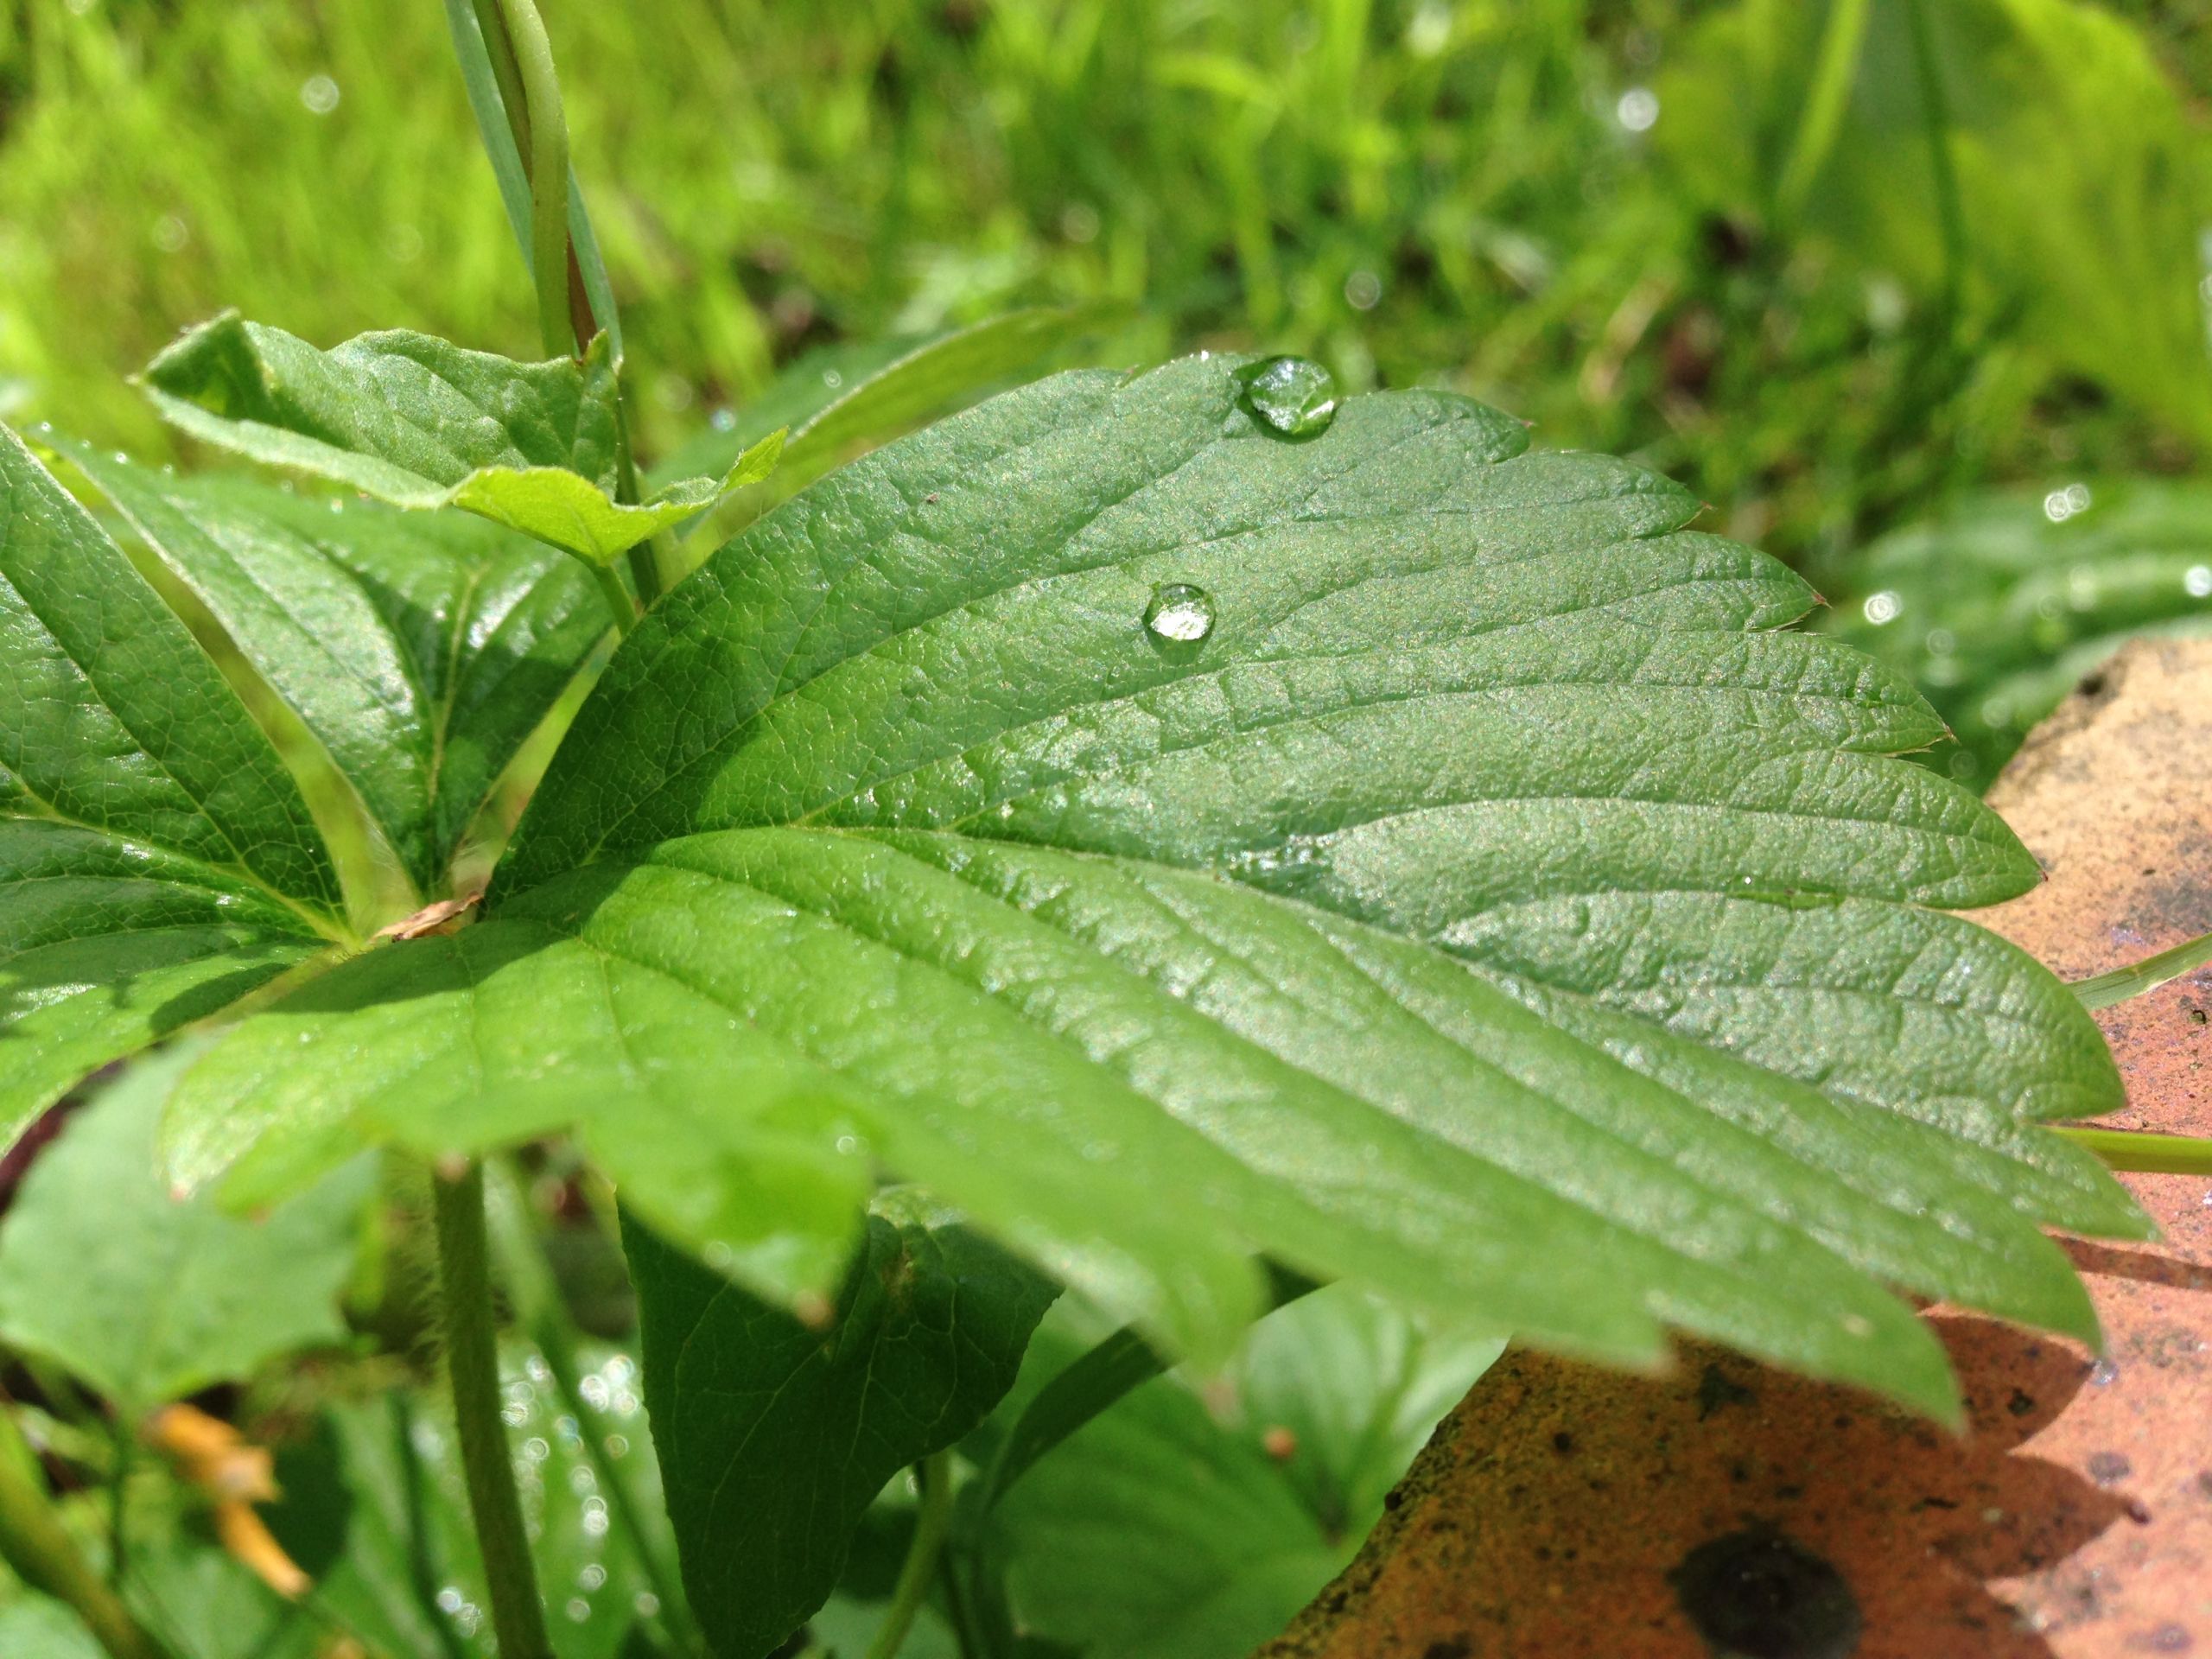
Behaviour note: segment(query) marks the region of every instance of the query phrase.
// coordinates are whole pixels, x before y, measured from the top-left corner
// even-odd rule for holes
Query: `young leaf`
[[[245,1377],[265,1361],[302,1346],[337,1340],[343,1333],[334,1301],[352,1265],[368,1171],[352,1168],[256,1223],[221,1212],[207,1197],[180,1201],[159,1176],[158,1124],[171,1085],[191,1053],[181,1049],[142,1063],[72,1120],[58,1143],[37,1160],[0,1230],[0,1338],[54,1360],[118,1404],[129,1418],[220,1380]]]
[[[774,433],[737,458],[722,479],[687,479],[639,505],[616,501],[618,391],[607,337],[598,338],[584,359],[525,364],[399,330],[365,334],[325,353],[288,334],[226,314],[188,332],[149,364],[144,382],[161,414],[192,435],[261,461],[334,479],[397,506],[420,511],[456,505],[603,566],[631,547],[772,470],[782,435]]]
[[[950,1217],[893,1192],[877,1201],[862,1249],[827,1321],[810,1325],[753,1297],[632,1225],[625,1234],[639,1294],[646,1394],[691,1604],[715,1649],[732,1659],[761,1659],[822,1606],[838,1580],[857,1522],[887,1480],[906,1466],[951,1445],[975,1427],[1013,1383],[1031,1335],[1056,1291]]]
[[[339,931],[337,877],[293,779],[216,669],[105,533],[10,433],[0,429],[0,1139],[99,1065],[220,1007],[316,953]]]
[[[1949,1411],[1942,1357],[1886,1283],[2080,1332],[2093,1324],[2081,1287],[2035,1223],[2125,1232],[2144,1224],[2108,1174],[2031,1122],[2118,1104],[2118,1078],[2074,999],[2039,969],[1917,907],[1991,902],[2033,882],[2033,861],[1977,800],[1885,752],[1930,741],[1941,728],[1906,683],[1826,640],[1766,632],[1808,608],[1804,584],[1756,552],[1681,529],[1696,504],[1670,484],[1597,456],[1529,454],[1519,423],[1440,392],[1351,398],[1319,435],[1281,438],[1249,412],[1235,360],[1044,381],[883,450],[812,487],[716,555],[633,631],[586,706],[468,933],[380,952],[252,1021],[195,1071],[177,1103],[181,1148],[200,1173],[249,1154],[238,1191],[273,1192],[364,1134],[461,1147],[580,1117],[601,1155],[628,1155],[595,1089],[633,1072],[791,1150],[794,1169],[842,1144],[934,1192],[1173,1349],[1217,1353],[1261,1301],[1252,1252],[1540,1343],[1649,1361],[1670,1324]],[[1857,1051],[1885,1011],[1902,1027],[1947,1020],[1959,1052],[1925,1078],[1925,1045],[1888,1064]],[[1603,961],[1641,906],[1667,942],[1655,996],[1642,958]],[[1956,976],[1884,976],[1914,937],[1947,953]],[[773,1215],[754,1206],[742,1252],[773,1254]],[[1786,976],[1751,986],[1756,950],[1788,948]],[[1709,963],[1758,994],[1697,995]],[[1727,948],[1694,954],[1692,917]]]
[[[1348,1562],[1382,1512],[1382,1501],[1440,1418],[1493,1362],[1501,1344],[1431,1333],[1396,1312],[1342,1286],[1328,1287],[1263,1319],[1220,1388],[1232,1416],[1223,1423],[1177,1376],[1150,1381],[1076,1433],[1005,1500],[990,1540],[1020,1627],[1085,1653],[1125,1659],[1208,1659],[1249,1651],[1274,1634]],[[1048,1367],[1058,1345],[1042,1341],[1028,1370]]]
[[[604,601],[587,573],[536,542],[457,516],[404,516],[369,504],[315,500],[238,478],[177,479],[69,442],[60,446],[207,606],[265,680],[299,715],[351,783],[422,894],[443,892],[445,870],[497,777],[571,680],[607,626]]]

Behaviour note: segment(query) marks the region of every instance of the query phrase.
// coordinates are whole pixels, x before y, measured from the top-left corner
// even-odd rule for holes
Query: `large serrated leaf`
[[[716,1652],[738,1659],[769,1654],[825,1601],[842,1570],[855,1527],[887,1480],[906,1466],[951,1445],[978,1424],[1014,1382],[1029,1338],[1056,1291],[1035,1274],[908,1193],[880,1198],[836,1305],[815,1328],[757,1299],[632,1226],[625,1236],[639,1288],[645,1390],[691,1604]]]
[[[457,515],[407,516],[366,504],[307,499],[242,478],[176,479],[74,444],[61,446],[166,563],[191,587],[270,685],[297,713],[356,791],[421,893],[443,896],[445,874],[463,836],[503,768],[567,686],[607,626],[605,601],[585,571],[541,543]]]
[[[344,482],[392,505],[416,511],[458,505],[600,565],[773,470],[782,436],[772,433],[734,458],[720,478],[677,481],[641,504],[618,500],[619,395],[608,336],[599,336],[583,359],[525,364],[401,330],[367,334],[324,353],[285,332],[226,314],[188,331],[148,365],[144,384],[162,416],[194,436],[261,461]]]
[[[0,1140],[97,1066],[220,1007],[315,953],[339,930],[337,877],[293,779],[216,669],[106,535],[12,435],[0,430]]]
[[[1886,1284],[2086,1333],[2088,1301],[2037,1222],[2123,1231],[2141,1224],[2118,1186],[2032,1122],[2118,1103],[2118,1079],[2080,1009],[2049,975],[1920,906],[1993,902],[2035,880],[2033,861],[1970,794],[1889,754],[1935,740],[1941,725],[1902,678],[1828,641],[1768,632],[1808,608],[1804,585],[1753,550],[1683,530],[1696,504],[1672,484],[1598,456],[1529,454],[1521,424],[1462,398],[1423,391],[1350,399],[1321,435],[1283,442],[1246,410],[1237,362],[1047,380],[888,448],[815,486],[725,549],[638,626],[586,706],[496,880],[486,925],[371,957],[252,1021],[188,1079],[176,1127],[188,1163],[266,1196],[370,1135],[461,1149],[569,1122],[620,1156],[617,1100],[675,1095],[789,1154],[783,1174],[757,1173],[751,1234],[723,1239],[731,1270],[770,1283],[776,1183],[832,1182],[840,1146],[931,1191],[1171,1346],[1216,1354],[1260,1300],[1252,1252],[1535,1342],[1648,1361],[1672,1325],[1948,1412],[1942,1357]],[[1941,1033],[1885,1058],[1862,1054],[1878,1019]],[[813,1262],[832,1236],[828,1198],[798,1232]],[[1155,627],[1166,589],[1198,626]],[[1630,950],[1640,915],[1665,945]]]

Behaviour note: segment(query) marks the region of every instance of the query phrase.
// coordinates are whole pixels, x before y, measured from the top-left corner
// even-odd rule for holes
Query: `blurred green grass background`
[[[1980,483],[2188,471],[2212,442],[2212,369],[2206,365],[2204,4],[2028,0],[662,0],[626,7],[543,0],[566,83],[577,162],[622,301],[650,453],[663,453],[813,346],[942,327],[1021,303],[1111,296],[1142,308],[1123,357],[1217,345],[1314,354],[1350,386],[1443,383],[1534,419],[1541,443],[1615,449],[1676,474],[1716,505],[1715,522],[1830,578],[1859,543]],[[179,327],[228,304],[325,344],[372,327],[414,327],[517,354],[532,348],[531,295],[474,135],[437,0],[0,0],[0,410],[159,456],[172,444],[124,378]]]

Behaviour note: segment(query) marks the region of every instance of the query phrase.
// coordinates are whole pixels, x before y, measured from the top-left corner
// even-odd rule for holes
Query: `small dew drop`
[[[709,424],[716,432],[728,432],[734,429],[736,424],[736,416],[731,409],[719,408],[714,411],[710,417]]]
[[[440,1589],[436,1593],[435,1603],[439,1609],[449,1615],[458,1613],[465,1603],[465,1597],[458,1587],[448,1585]]]
[[[1193,645],[1206,639],[1216,624],[1212,598],[1205,589],[1185,582],[1157,585],[1143,615],[1144,626],[1155,640],[1169,645]]]
[[[657,1596],[649,1592],[640,1591],[633,1599],[633,1606],[640,1617],[651,1618],[659,1611],[660,1604]]]
[[[2183,576],[2184,591],[2191,597],[2197,598],[2212,597],[2212,565],[2199,564],[2189,568]]]
[[[821,376],[822,383],[825,388],[833,391],[842,388],[844,383],[842,374],[838,371],[832,368],[823,370]]]
[[[1866,621],[1876,626],[1883,626],[1895,620],[1903,607],[1898,594],[1891,590],[1884,590],[1869,596],[1862,607]]]
[[[590,1615],[590,1603],[585,1599],[580,1596],[569,1599],[564,1606],[567,1617],[573,1622],[581,1624],[587,1621]]]
[[[318,73],[309,77],[302,86],[299,95],[302,105],[312,113],[320,116],[329,115],[340,102],[340,90],[336,81],[327,73]]]
[[[1307,437],[1324,432],[1332,423],[1338,406],[1334,378],[1325,367],[1307,359],[1287,355],[1270,358],[1240,372],[1249,407],[1268,429],[1287,437]]]
[[[594,1591],[603,1586],[607,1579],[607,1571],[603,1565],[595,1562],[588,1564],[580,1570],[578,1576],[579,1586],[587,1591]]]

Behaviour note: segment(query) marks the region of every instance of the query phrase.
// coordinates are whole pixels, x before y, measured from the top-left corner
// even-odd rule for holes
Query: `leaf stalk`
[[[69,1606],[111,1659],[169,1659],[168,1649],[138,1623],[113,1589],[95,1572],[64,1526],[38,1475],[35,1456],[12,1414],[0,1410],[0,1557],[26,1583]]]
[[[884,1620],[868,1649],[866,1659],[895,1659],[935,1579],[939,1557],[950,1525],[951,1511],[951,1459],[949,1450],[931,1454],[915,1467],[921,1493],[914,1533]]]
[[[448,1366],[471,1512],[485,1567],[493,1627],[502,1659],[553,1659],[501,1411],[481,1163],[472,1160],[457,1179],[435,1173],[432,1181]]]
[[[2143,1132],[2063,1127],[2056,1132],[2095,1154],[2113,1170],[2121,1172],[2212,1176],[2212,1139]]]

